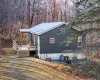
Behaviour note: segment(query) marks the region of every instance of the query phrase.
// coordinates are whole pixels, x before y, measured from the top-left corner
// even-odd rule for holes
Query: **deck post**
[[[40,36],[38,36],[38,41],[37,39],[38,43],[37,41],[38,46],[37,44],[38,51],[38,55],[40,59]]]

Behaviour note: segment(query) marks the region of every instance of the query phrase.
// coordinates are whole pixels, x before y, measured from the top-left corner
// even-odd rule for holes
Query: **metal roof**
[[[38,35],[40,35],[54,29],[58,27],[59,27],[64,24],[68,24],[69,23],[61,22],[53,22],[49,23],[42,23],[35,26],[29,29],[19,29],[21,33],[22,32],[27,32],[32,33]]]
[[[35,34],[40,35],[54,29],[64,24],[67,24],[64,22],[52,22],[50,23],[42,23],[31,28],[30,29],[31,33]]]

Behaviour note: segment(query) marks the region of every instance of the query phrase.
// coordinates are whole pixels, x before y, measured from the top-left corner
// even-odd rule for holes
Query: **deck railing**
[[[18,45],[16,41],[14,39],[13,44],[13,49],[17,51],[18,50],[36,50],[36,46],[26,45]]]
[[[13,48],[14,50],[18,50],[18,45],[16,41],[14,39],[13,42]]]

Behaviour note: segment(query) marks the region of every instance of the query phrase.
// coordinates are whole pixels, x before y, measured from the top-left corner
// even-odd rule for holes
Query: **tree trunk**
[[[1,41],[2,37],[1,36],[1,32],[0,34],[0,49],[2,49],[2,45]]]

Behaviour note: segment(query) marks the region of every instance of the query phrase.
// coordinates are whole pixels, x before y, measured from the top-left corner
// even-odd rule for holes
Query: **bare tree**
[[[1,2],[0,0],[0,22],[1,36],[6,38],[13,39],[17,38],[18,33],[19,33],[18,29],[21,28],[29,28],[43,22],[50,22],[61,21],[65,21],[71,19],[67,16],[71,16],[72,17],[70,10],[72,11],[73,10],[67,8],[70,8],[70,5],[64,2],[64,0],[8,0],[10,1],[6,0],[2,0]],[[64,4],[67,4],[65,5],[66,7],[66,11],[64,8]],[[68,0],[66,0],[67,3]],[[65,14],[67,15],[64,15]]]

